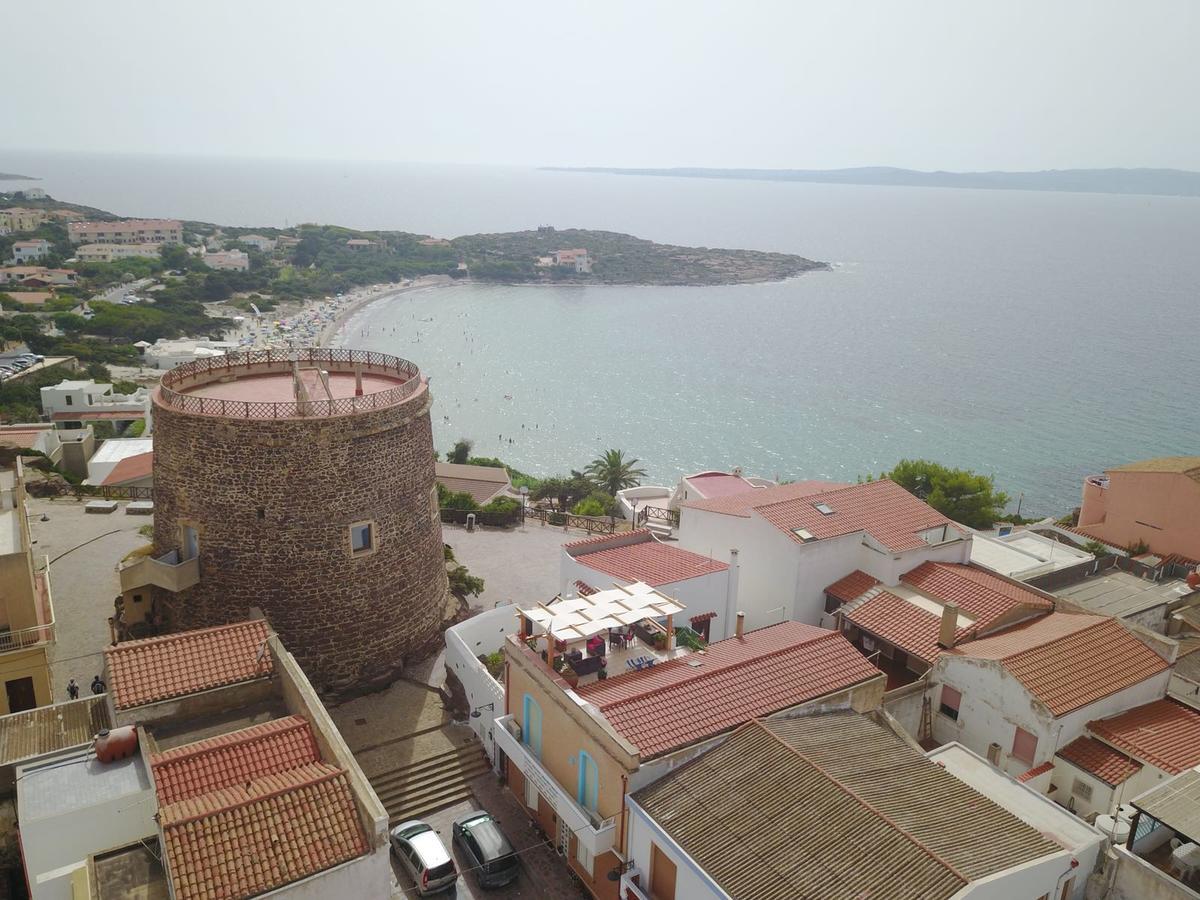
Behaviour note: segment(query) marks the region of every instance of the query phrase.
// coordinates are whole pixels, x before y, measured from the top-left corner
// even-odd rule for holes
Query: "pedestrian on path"
[[[97,674],[91,683],[91,690],[94,695],[104,694],[106,691],[106,684],[101,678],[99,674]]]
[[[79,695],[79,686],[74,678],[70,678],[67,688],[69,699],[74,700],[78,699]]]

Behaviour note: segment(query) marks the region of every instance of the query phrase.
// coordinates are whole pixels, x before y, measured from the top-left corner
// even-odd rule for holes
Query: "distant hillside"
[[[0,172],[0,180],[36,181],[41,179],[31,176]]]
[[[1171,169],[1073,169],[1030,172],[928,172],[888,167],[866,167],[829,170],[681,168],[544,167],[549,170],[631,175],[803,182],[892,186],[908,186],[1105,193],[1186,196],[1200,196],[1200,172]]]
[[[658,243],[615,232],[544,227],[536,231],[471,235],[454,238],[450,244],[469,265],[471,277],[481,281],[561,281],[584,283],[658,285],[707,285],[747,283],[780,280],[814,270],[828,269],[828,265],[791,254],[747,250],[685,247]],[[595,261],[593,273],[584,275],[559,267],[536,269],[535,258],[568,248],[585,248]]]

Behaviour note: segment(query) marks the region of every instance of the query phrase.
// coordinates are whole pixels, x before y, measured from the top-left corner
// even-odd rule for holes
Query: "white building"
[[[248,270],[250,265],[248,253],[238,250],[224,250],[205,253],[202,258],[205,264],[214,269],[244,271]]]
[[[592,262],[586,249],[567,249],[555,251],[553,255],[555,265],[572,268],[577,273],[584,274],[592,272]]]
[[[261,235],[256,234],[240,235],[235,240],[245,245],[267,254],[271,253],[275,250],[276,242],[274,239]]]
[[[151,455],[153,450],[153,438],[118,438],[103,441],[88,463],[88,484],[97,485],[103,484],[119,465],[128,460],[137,460]]]
[[[88,884],[86,873],[89,857],[101,851],[155,839],[157,831],[155,816],[158,808],[147,765],[141,754],[106,763],[100,761],[90,746],[41,758],[17,768],[17,802],[23,859],[33,900],[66,900],[89,895],[76,893],[76,883]]]
[[[965,563],[970,556],[970,534],[889,480],[846,486],[810,481],[752,490],[710,500],[683,502],[677,535],[679,546],[710,558],[727,559],[730,548],[739,549],[738,605],[746,614],[746,627],[755,628],[790,619],[832,627],[833,618],[826,611],[826,587],[857,569],[886,586],[898,585],[901,576],[926,561]]]
[[[90,243],[77,247],[75,253],[78,261],[95,262],[111,262],[115,260],[129,258],[157,258],[160,254],[160,244],[152,243],[119,244],[97,243]]]
[[[100,383],[90,380],[65,380],[56,385],[40,388],[43,413],[60,427],[81,427],[80,423],[88,421],[107,420],[120,422],[144,419],[147,433],[152,427],[150,394],[143,388],[139,388],[132,394],[126,395],[113,393],[113,384]]]
[[[586,595],[615,586],[629,586],[640,581],[682,603],[688,610],[686,623],[707,640],[720,640],[733,635],[738,610],[736,552],[732,569],[729,563],[699,555],[658,539],[647,529],[580,540],[563,545],[560,558],[560,591],[563,596]],[[682,618],[677,624],[686,624]]]
[[[12,248],[13,255],[11,260],[13,264],[19,265],[43,259],[51,253],[51,245],[49,241],[42,239],[15,241]]]
[[[1139,794],[1200,764],[1200,711],[1171,699],[1161,699],[1126,711],[1118,715],[1088,723],[1086,734],[1057,751],[1050,780],[1055,789],[1054,797],[1083,818],[1116,812],[1120,806]]]
[[[1056,612],[942,651],[929,677],[933,740],[940,743],[959,742],[1011,775],[1036,778],[1049,772],[1057,752],[1085,733],[1088,723],[1164,697],[1177,644],[1142,630],[1136,634],[1113,618]]]
[[[155,344],[145,349],[143,356],[146,365],[158,369],[170,369],[187,362],[219,356],[237,349],[238,345],[234,342],[186,339],[172,340],[168,339],[159,339]]]
[[[1036,825],[990,802],[969,781],[926,759],[918,748],[874,717],[842,712],[748,722],[720,745],[629,797],[629,866],[620,876],[623,897],[722,900],[732,897],[777,900],[796,897],[919,897],[923,900],[1036,900],[1081,900],[1101,838],[1080,822],[1077,829],[1051,807],[1037,809]],[[1038,826],[1050,821],[1055,825],[1048,833]],[[1035,801],[1026,797],[1021,812]]]

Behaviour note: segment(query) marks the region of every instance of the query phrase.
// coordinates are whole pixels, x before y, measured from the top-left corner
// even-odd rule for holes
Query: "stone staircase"
[[[472,743],[445,751],[417,762],[374,775],[369,778],[372,786],[388,813],[391,824],[422,816],[472,797],[469,781],[491,770],[491,765],[478,743]]]

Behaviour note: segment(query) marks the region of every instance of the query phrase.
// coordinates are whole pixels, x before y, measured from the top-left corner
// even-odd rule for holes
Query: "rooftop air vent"
[[[823,515],[832,515],[834,512],[833,508],[824,503],[814,503],[814,508]]]
[[[807,530],[802,528],[793,529],[793,533],[804,542],[809,542],[815,540],[815,536]]]

